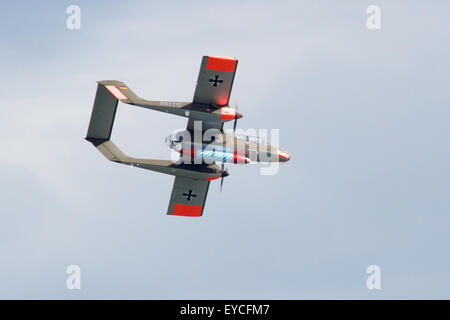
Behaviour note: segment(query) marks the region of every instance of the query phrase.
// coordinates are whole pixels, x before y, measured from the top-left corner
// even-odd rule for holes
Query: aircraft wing
[[[238,61],[236,58],[226,57],[204,56],[202,60],[196,88],[194,95],[193,102],[196,103],[218,106],[223,106],[228,105]]]
[[[199,180],[180,176],[176,176],[174,182],[170,201],[167,214],[170,215],[185,216],[194,217],[202,215],[208,191],[210,182],[206,180]]]

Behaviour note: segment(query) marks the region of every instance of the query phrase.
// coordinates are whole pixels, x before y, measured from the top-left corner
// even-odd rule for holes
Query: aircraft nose
[[[285,162],[289,161],[290,157],[289,153],[283,150],[279,149],[278,148],[277,152],[279,160],[279,162]]]

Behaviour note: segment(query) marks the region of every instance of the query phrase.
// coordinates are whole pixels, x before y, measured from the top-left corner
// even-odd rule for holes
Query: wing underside
[[[185,177],[177,176],[176,175],[174,183],[170,201],[167,214],[170,215],[197,217],[202,215],[206,199],[210,181],[193,179]]]
[[[223,106],[228,105],[238,61],[237,59],[228,57],[204,56],[202,60],[196,88],[194,95],[193,102],[203,104],[217,106]]]

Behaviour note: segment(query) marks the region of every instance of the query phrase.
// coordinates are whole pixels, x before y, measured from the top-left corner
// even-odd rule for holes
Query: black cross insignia
[[[218,78],[220,77],[217,75],[215,75],[215,79],[209,79],[209,82],[213,82],[213,85],[211,86],[217,87],[219,82],[221,85],[223,82],[223,80]]]
[[[191,199],[191,197],[196,198],[196,194],[193,194],[191,188],[190,190],[189,188],[188,193],[183,193],[183,196],[185,196],[187,201],[190,201]]]

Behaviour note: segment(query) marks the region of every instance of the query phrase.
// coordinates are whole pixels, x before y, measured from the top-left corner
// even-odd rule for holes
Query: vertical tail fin
[[[89,126],[86,139],[87,140],[95,144],[95,142],[101,144],[101,143],[110,139],[113,125],[118,103],[118,99],[110,93],[110,92],[104,85],[99,83],[97,89],[96,95],[92,112]]]

